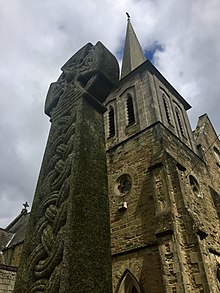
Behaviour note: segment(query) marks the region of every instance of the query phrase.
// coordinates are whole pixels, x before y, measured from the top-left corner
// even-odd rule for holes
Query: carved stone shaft
[[[111,293],[111,264],[110,241],[109,209],[108,204],[106,160],[104,136],[103,117],[104,108],[101,103],[105,98],[118,78],[118,65],[113,55],[99,42],[94,46],[88,44],[76,53],[62,68],[63,72],[56,83],[51,84],[47,97],[45,111],[51,118],[52,124],[37,186],[19,269],[14,291],[16,293],[32,293],[37,292],[58,293],[84,293],[88,292],[105,293]]]

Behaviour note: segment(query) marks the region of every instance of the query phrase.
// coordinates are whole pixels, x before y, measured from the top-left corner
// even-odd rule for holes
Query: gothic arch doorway
[[[139,285],[138,282],[131,272],[128,270],[126,270],[120,284],[119,289],[117,293],[142,293]]]

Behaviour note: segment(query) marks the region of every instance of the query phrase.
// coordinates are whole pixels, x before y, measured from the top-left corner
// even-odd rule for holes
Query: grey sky
[[[1,158],[0,179],[0,227],[4,227],[20,212],[25,201],[31,203],[40,167],[49,129],[49,119],[44,113],[44,102],[49,85],[59,77],[61,66],[81,47],[88,42],[95,43],[99,40],[111,51],[119,57],[124,41],[126,26],[126,10],[130,13],[132,23],[143,49],[151,49],[156,42],[161,45],[164,50],[155,51],[153,62],[161,72],[186,99],[194,107],[188,112],[194,128],[199,115],[207,112],[218,133],[220,133],[219,101],[220,97],[220,20],[219,16],[220,6],[220,0],[186,0],[182,1],[170,0],[100,0],[94,1],[84,0],[80,1],[60,0],[15,0],[2,1],[0,13],[0,38],[1,42],[0,67],[0,136],[1,140],[0,151]]]

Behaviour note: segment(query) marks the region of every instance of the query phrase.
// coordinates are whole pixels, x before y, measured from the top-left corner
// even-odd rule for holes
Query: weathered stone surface
[[[220,150],[219,140],[208,118],[201,117],[196,132],[196,140],[194,139],[186,111],[190,107],[187,103],[147,60],[137,69],[127,75],[111,93],[105,103],[108,110],[104,115],[105,122],[111,219],[111,227],[113,270],[113,292],[116,293],[123,283],[123,276],[126,271],[130,271],[144,292],[158,293],[162,292],[183,293],[218,292],[220,288],[219,277],[220,235],[219,208],[220,190],[219,186]],[[128,191],[123,193],[118,183],[125,176],[130,179],[130,187]],[[129,119],[128,96],[133,98],[134,123],[130,125]],[[109,117],[110,112],[114,112],[115,134],[110,136]],[[198,143],[205,154],[201,159],[196,147]],[[127,209],[121,209],[122,203]]]
[[[45,111],[51,118],[52,124],[37,186],[24,246],[22,258],[14,292],[18,293],[31,292],[67,292],[71,293],[100,292],[111,293],[111,269],[110,246],[109,212],[107,192],[107,179],[103,119],[102,115],[105,110],[101,103],[108,94],[111,88],[118,78],[118,65],[113,55],[99,42],[94,46],[88,44],[76,53],[62,68],[63,72],[57,82],[51,85],[46,100]]]
[[[46,98],[45,109],[46,114],[50,116],[53,108],[62,103],[62,99],[69,99],[68,95],[73,95],[74,90],[81,88],[88,92],[99,101],[103,102],[113,86],[117,83],[119,74],[118,63],[114,56],[105,48],[101,42],[99,42],[94,46],[89,43],[82,48],[64,64],[65,65],[61,68],[63,72],[57,81],[57,82],[51,84]]]
[[[14,267],[3,265],[0,264],[0,292],[3,293],[11,293],[13,292],[16,275],[16,270],[18,270]]]
[[[192,132],[186,112],[190,106],[148,60],[124,77],[106,99],[105,105],[108,110],[104,114],[106,138],[111,228],[111,241],[113,272],[113,293],[120,293],[184,293],[219,292],[220,288],[220,172],[220,141],[207,115],[201,116],[195,132]],[[110,76],[115,63],[114,57],[110,57],[105,60],[112,60],[110,68],[105,62],[100,64],[98,59],[89,57],[99,56],[102,60],[105,50],[99,43],[95,49],[88,43],[62,67],[63,73],[56,83],[52,84],[48,93],[45,111],[51,117],[52,125],[35,199],[27,244],[25,251],[20,275],[24,279],[18,280],[18,288],[24,292],[28,288],[29,292],[111,292],[110,283],[109,254],[106,248],[109,244],[106,193],[105,172],[102,133],[102,106],[99,102],[107,95],[111,82],[106,82],[106,77]],[[98,72],[107,69],[102,75]],[[27,286],[23,290],[20,284]],[[112,81],[116,81],[116,74]],[[128,118],[132,112],[132,119]],[[100,86],[105,88],[100,91]]]

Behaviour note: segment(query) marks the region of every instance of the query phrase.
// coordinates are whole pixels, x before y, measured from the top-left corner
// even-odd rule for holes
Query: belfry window
[[[115,135],[115,115],[113,107],[110,107],[108,118],[109,118],[109,137],[111,137]]]
[[[218,264],[217,269],[217,274],[216,272],[217,276],[217,279],[220,284],[220,264]]]
[[[213,148],[214,152],[217,162],[216,163],[219,168],[220,166],[220,154],[219,150],[215,147]]]
[[[127,103],[126,101],[127,107],[127,113],[128,121],[128,125],[130,125],[136,122],[135,121],[134,109],[132,96],[129,93],[127,97]]]
[[[186,136],[184,134],[183,124],[182,123],[182,119],[179,109],[176,108],[176,116],[178,124],[179,129],[182,136]]]
[[[167,121],[170,125],[172,125],[171,120],[169,109],[168,104],[168,102],[164,94],[162,95],[164,107],[166,115]]]
[[[202,197],[202,196],[200,192],[200,188],[198,183],[196,179],[191,175],[189,175],[189,180],[191,188],[194,194],[198,196],[198,197]]]

